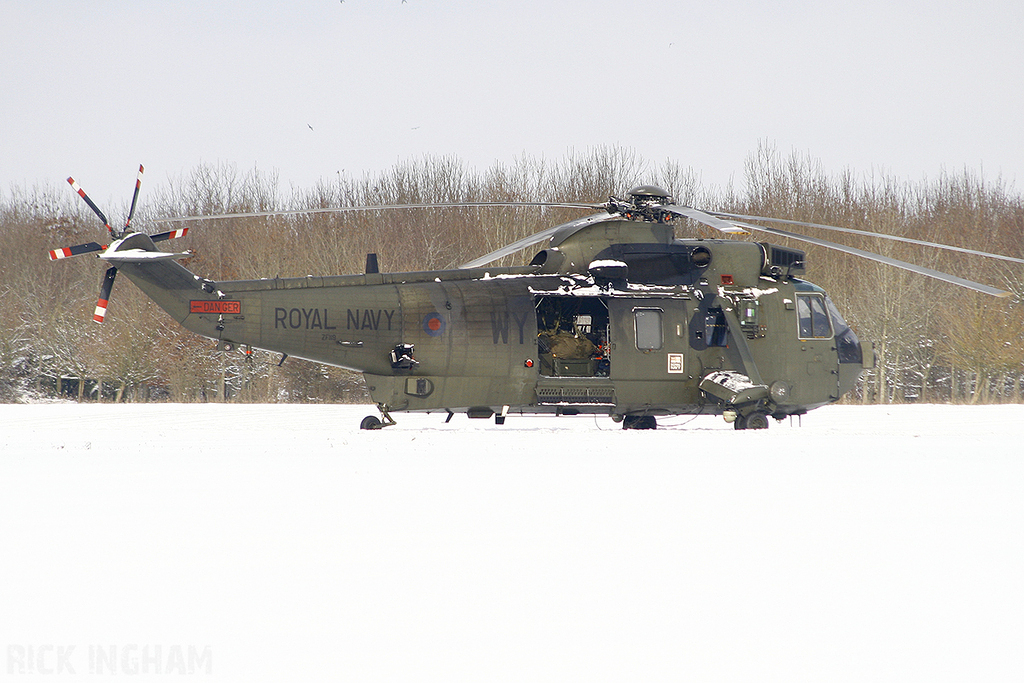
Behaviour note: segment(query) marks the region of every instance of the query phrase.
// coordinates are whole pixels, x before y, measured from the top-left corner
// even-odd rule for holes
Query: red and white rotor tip
[[[77,194],[78,193],[97,216],[101,219],[109,234],[113,236],[114,232],[107,218],[78,184],[73,177],[69,177],[67,180]]]
[[[116,277],[117,271],[116,267],[111,267],[106,272],[103,281],[101,285],[101,289],[96,307],[94,311],[93,321],[97,323],[102,323],[105,317],[113,285]]]
[[[103,322],[107,311],[108,301],[107,299],[99,299],[94,312],[93,321],[97,323],[101,323]]]

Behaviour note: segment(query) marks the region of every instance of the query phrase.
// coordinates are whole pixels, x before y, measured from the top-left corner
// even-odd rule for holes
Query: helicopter
[[[665,189],[645,184],[600,203],[480,202],[259,212],[159,219],[170,222],[314,212],[465,206],[553,206],[592,210],[586,216],[549,228],[450,270],[382,273],[375,253],[368,254],[363,274],[213,282],[176,263],[190,252],[161,251],[156,244],[188,235],[188,227],[147,235],[131,227],[144,169],[141,165],[125,228],[116,230],[72,177],[67,180],[103,223],[112,239],[108,246],[93,242],[50,251],[51,261],[93,253],[108,264],[93,320],[102,324],[116,276],[120,271],[186,329],[215,341],[221,352],[257,348],[293,357],[359,371],[380,414],[363,418],[361,429],[379,429],[396,424],[392,412],[444,412],[448,423],[456,413],[504,424],[508,414],[607,415],[627,429],[656,429],[658,416],[719,414],[737,430],[769,428],[769,418],[782,420],[840,400],[874,364],[873,344],[860,340],[823,289],[806,280],[806,252],[770,243],[722,238],[675,238],[675,222],[685,217],[731,236],[759,232],[839,250],[998,297],[1011,297],[1010,292],[888,257],[759,223],[781,223],[886,238],[1024,263],[1023,259],[840,227],[777,218],[706,211],[676,203]],[[546,242],[526,266],[489,266],[498,259]]]

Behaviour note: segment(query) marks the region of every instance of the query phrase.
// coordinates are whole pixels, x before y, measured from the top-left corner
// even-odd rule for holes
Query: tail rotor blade
[[[107,218],[72,177],[69,177],[67,180],[72,187],[84,200],[93,211],[101,220],[111,236],[114,236],[114,232]]]
[[[190,228],[183,228],[175,230],[169,231],[149,236],[153,242],[156,242],[183,237],[188,234]]]
[[[102,283],[98,300],[93,317],[93,321],[97,323],[102,323],[105,317],[112,289],[117,272],[117,267],[110,267],[106,272]]]
[[[142,164],[140,164],[135,188],[129,213],[125,225],[124,232],[128,232],[130,229],[130,225],[136,208],[137,200],[139,195],[142,177],[144,172],[144,168]]]
[[[101,245],[95,242],[87,243],[48,251],[50,260],[57,260],[94,252],[101,251],[107,248],[107,245]]]

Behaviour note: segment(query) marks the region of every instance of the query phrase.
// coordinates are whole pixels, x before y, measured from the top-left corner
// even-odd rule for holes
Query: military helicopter
[[[212,282],[175,262],[190,253],[161,251],[156,243],[187,235],[188,227],[148,236],[131,228],[143,170],[141,166],[125,228],[116,230],[72,178],[67,180],[108,228],[111,244],[91,243],[50,251],[51,260],[93,253],[109,265],[93,320],[103,321],[115,276],[120,271],[185,328],[216,341],[218,350],[257,348],[362,372],[369,392],[381,415],[363,418],[360,428],[377,429],[395,424],[392,412],[411,411],[457,413],[502,424],[510,413],[606,414],[627,429],[655,429],[658,415],[719,414],[739,429],[767,429],[770,417],[781,420],[839,400],[874,363],[873,345],[859,340],[824,290],[805,280],[805,252],[768,243],[725,239],[676,239],[674,223],[683,216],[728,234],[762,232],[843,251],[998,297],[1011,297],[1009,292],[877,254],[755,223],[781,223],[875,236],[1024,263],[1022,259],[844,228],[776,218],[704,211],[675,203],[664,189],[645,184],[600,204],[525,202],[468,205],[558,206],[592,210],[591,214],[547,229],[451,270],[381,273],[375,254],[368,254],[364,274]],[[546,241],[526,267],[489,267],[493,261]],[[220,218],[300,212],[224,214]],[[203,216],[161,219],[170,222],[211,218]]]

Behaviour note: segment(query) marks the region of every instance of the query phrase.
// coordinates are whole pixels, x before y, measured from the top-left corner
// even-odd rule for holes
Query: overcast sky
[[[614,144],[633,149],[655,166],[668,159],[693,168],[707,185],[742,184],[744,161],[762,141],[819,158],[826,170],[885,171],[913,181],[968,167],[1021,188],[1024,176],[1024,4],[1017,1],[976,2],[873,0],[839,3],[786,0],[767,2],[481,0],[115,1],[0,0],[0,192],[6,195],[13,185],[60,184],[72,174],[99,203],[128,201],[139,162],[147,166],[146,184],[162,184],[202,163],[226,162],[278,172],[283,185],[311,186],[319,179],[380,170],[421,155],[453,155],[478,170],[525,154],[557,160],[570,151]]]

